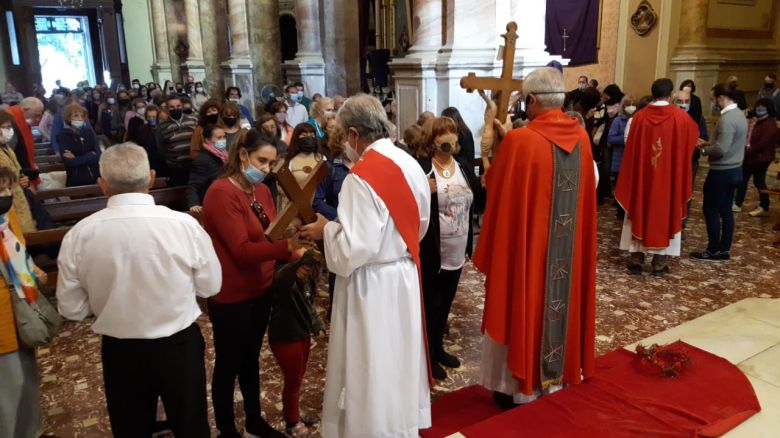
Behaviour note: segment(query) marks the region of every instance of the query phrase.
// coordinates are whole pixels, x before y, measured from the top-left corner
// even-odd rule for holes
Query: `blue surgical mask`
[[[768,112],[767,108],[763,107],[758,107],[755,109],[755,113],[757,117],[762,117],[767,115],[768,113]]]
[[[72,120],[70,123],[74,128],[79,129],[84,126],[84,121],[78,120]]]
[[[153,118],[149,118],[151,119],[147,119],[146,121],[148,125],[153,127],[157,125],[157,120]]]
[[[244,177],[252,184],[257,184],[262,182],[265,178],[267,174],[260,170],[255,167],[250,163],[243,171]]]
[[[292,94],[290,94],[290,100],[295,103],[296,102],[298,102],[300,98],[298,94],[296,93]]]
[[[681,109],[682,109],[687,112],[689,111],[690,105],[690,104],[685,103],[681,103],[676,105]]]
[[[304,95],[303,91],[299,91],[298,90],[297,95],[299,99],[299,100],[303,98],[304,96]]]
[[[225,150],[227,146],[227,140],[225,139],[219,139],[214,142],[214,144],[215,148],[221,151]]]

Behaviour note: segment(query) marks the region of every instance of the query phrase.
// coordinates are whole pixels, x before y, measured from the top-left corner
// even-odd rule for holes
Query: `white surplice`
[[[418,429],[430,427],[430,394],[423,331],[420,288],[417,268],[385,204],[365,181],[351,173],[345,179],[339,197],[338,221],[327,224],[324,233],[324,248],[328,269],[337,275],[334,294],[322,420],[322,433],[325,438],[418,437]],[[430,188],[426,177],[416,160],[384,138],[372,144],[367,150],[373,150],[392,160],[401,168],[417,202],[420,220],[419,240],[426,234],[430,216]]]

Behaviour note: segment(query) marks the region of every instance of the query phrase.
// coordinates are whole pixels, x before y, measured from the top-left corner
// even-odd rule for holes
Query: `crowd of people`
[[[670,271],[669,257],[679,257],[701,155],[710,161],[703,191],[703,210],[708,236],[706,247],[689,255],[696,261],[729,261],[735,226],[734,213],[743,210],[750,177],[759,191],[767,189],[766,174],[780,136],[775,117],[780,101],[775,74],[769,74],[754,104],[750,106],[735,77],[708,90],[708,98],[721,117],[709,137],[704,108],[693,81],[655,80],[648,96],[626,96],[616,83],[600,89],[597,82],[580,76],[577,89],[565,92],[560,69],[542,67],[526,77],[524,92],[511,99],[511,121],[497,121],[489,96],[481,145],[485,176],[475,173],[475,137],[456,107],[447,108],[439,115],[426,112],[400,136],[381,103],[371,96],[306,96],[302,83],[288,84],[283,95],[252,111],[241,103],[241,90],[230,86],[220,100],[206,94],[202,82],[132,84],[113,90],[101,85],[70,90],[60,87],[50,97],[21,95],[8,83],[0,112],[0,215],[2,279],[9,293],[0,293],[0,375],[15,376],[0,383],[0,435],[24,438],[41,435],[34,345],[26,345],[14,325],[15,300],[37,302],[45,276],[27,256],[22,233],[54,227],[33,193],[40,180],[34,156],[33,126],[66,166],[66,186],[98,184],[109,198],[107,208],[77,223],[62,241],[58,259],[57,309],[67,319],[80,320],[95,315],[91,330],[102,336],[102,361],[108,413],[115,437],[149,436],[158,428],[155,418],[159,399],[175,436],[209,437],[203,336],[196,320],[205,308],[213,331],[215,362],[210,393],[220,437],[283,436],[261,416],[259,359],[265,333],[284,377],[283,414],[288,436],[307,437],[319,419],[299,406],[312,337],[330,328],[328,366],[321,425],[324,436],[417,436],[417,429],[430,426],[429,378],[441,380],[462,362],[443,347],[449,316],[468,257],[487,277],[481,384],[493,390],[496,402],[508,408],[587,378],[593,370],[596,205],[614,199],[615,214],[622,220],[620,248],[629,252],[628,272],[642,275],[647,254],[653,254],[650,272],[661,277]],[[537,294],[546,288],[567,298],[583,327],[569,348],[582,358],[540,368],[536,335],[510,339],[506,334],[540,320],[540,306],[507,316],[504,310],[512,299]],[[294,224],[280,240],[270,240],[265,233],[288,200],[271,173],[281,160],[302,184],[322,162],[329,170],[310,201],[319,219],[313,224]],[[545,286],[547,260],[524,256],[549,249],[578,268],[570,292]],[[187,214],[155,205],[149,191],[156,177],[166,177],[168,185],[187,186]],[[328,323],[322,321],[314,306],[320,274],[328,271]],[[238,379],[246,421],[242,432],[236,423],[233,391]],[[761,192],[759,204],[748,215],[768,216],[770,195]],[[497,141],[519,145],[491,159],[486,154]],[[485,212],[480,244],[474,249],[474,217]],[[543,334],[561,342],[561,327],[553,324]],[[559,184],[545,189],[554,176]]]

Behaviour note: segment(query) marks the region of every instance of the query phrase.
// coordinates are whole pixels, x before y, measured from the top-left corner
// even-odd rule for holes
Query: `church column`
[[[185,0],[184,5],[186,20],[186,33],[188,49],[186,60],[181,64],[182,78],[183,83],[186,75],[192,76],[195,82],[201,81],[205,79],[205,69],[203,57],[203,51],[201,39],[202,37],[200,21],[200,12],[198,0]]]
[[[167,27],[165,16],[164,0],[151,0],[152,30],[154,41],[155,51],[154,49],[155,61],[152,67],[153,76],[155,81],[161,84],[166,80],[172,80],[172,75],[169,54]]]
[[[709,0],[690,0],[686,1],[679,11],[673,11],[680,15],[678,43],[669,60],[670,76],[677,85],[687,79],[692,79],[697,85],[699,96],[707,96],[711,85],[717,83],[723,58],[709,50],[707,43],[707,19],[709,7]],[[704,115],[709,120],[713,115],[705,108]]]
[[[708,0],[689,0],[690,4],[687,2],[681,11],[678,42],[680,47],[691,46],[701,46],[705,43],[707,23]]]
[[[257,81],[254,85],[258,94],[264,85],[271,84],[281,86],[283,82],[281,64],[281,40],[279,16],[279,0],[254,0],[249,3],[249,38],[252,42],[252,48],[250,56]]]
[[[236,85],[241,91],[242,97],[240,103],[244,105],[254,113],[255,91],[255,81],[252,62],[249,53],[249,37],[247,0],[228,0],[228,9],[231,39],[230,58],[221,65],[225,88]]]
[[[409,50],[409,56],[420,58],[435,57],[442,44],[442,0],[419,0],[414,2],[413,13],[413,43]]]
[[[283,67],[288,82],[300,81],[305,85],[306,94],[310,96],[316,93],[326,94],[325,81],[325,68],[320,39],[321,32],[320,25],[319,2],[315,0],[295,0],[294,6],[298,29],[298,52],[295,59],[284,63]]]

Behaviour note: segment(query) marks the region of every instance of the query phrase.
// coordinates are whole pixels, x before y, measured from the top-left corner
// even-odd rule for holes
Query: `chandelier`
[[[61,9],[78,9],[83,7],[84,5],[84,0],[59,0],[59,4]]]

